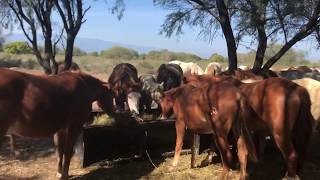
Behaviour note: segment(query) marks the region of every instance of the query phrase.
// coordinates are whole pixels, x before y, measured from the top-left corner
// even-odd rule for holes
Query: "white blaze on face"
[[[131,112],[135,112],[135,113],[139,114],[139,103],[141,96],[141,94],[137,92],[132,92],[128,94],[128,105]]]

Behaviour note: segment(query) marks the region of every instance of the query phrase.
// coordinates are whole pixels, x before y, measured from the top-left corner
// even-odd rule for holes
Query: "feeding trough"
[[[151,157],[156,158],[165,155],[173,155],[175,144],[176,135],[175,130],[175,119],[150,119],[142,117],[144,121],[140,121],[126,113],[118,113],[115,118],[113,126],[95,125],[88,125],[84,127],[82,137],[81,135],[75,150],[82,161],[82,166],[85,167],[97,162],[104,160],[114,160],[120,158],[128,158],[138,156],[143,157],[147,151]],[[183,147],[184,151],[190,152],[190,134],[187,130],[187,134],[184,140],[184,145]],[[91,112],[93,117],[102,113],[100,111]],[[206,143],[201,143],[205,148],[209,145]],[[205,137],[200,139],[206,141]],[[152,114],[148,116],[154,117]]]

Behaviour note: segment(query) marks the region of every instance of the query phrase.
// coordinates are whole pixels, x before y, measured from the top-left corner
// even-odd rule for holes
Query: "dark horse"
[[[183,72],[180,66],[176,64],[161,64],[159,68],[158,69],[158,74],[156,79],[157,81],[157,83],[163,83],[164,92],[165,91],[180,86],[182,82],[183,78]]]
[[[122,63],[115,66],[108,80],[109,84],[115,95],[115,100],[116,104],[120,110],[124,110],[125,108],[125,101],[128,104],[130,111],[139,114],[139,107],[141,95],[141,83],[138,77],[138,73],[136,68],[132,65],[128,63]]]
[[[256,118],[256,114],[248,104],[239,89],[232,84],[225,81],[221,81],[219,82],[213,82],[208,85],[197,87],[190,85],[186,85],[166,91],[161,101],[161,105],[163,116],[168,117],[173,108],[173,110],[176,116],[176,142],[175,153],[172,165],[173,169],[177,165],[181,150],[186,127],[194,133],[207,134],[213,134],[214,139],[218,146],[222,161],[224,170],[222,174],[222,179],[225,179],[231,167],[232,155],[229,148],[228,133],[232,131],[237,142],[238,153],[241,169],[241,179],[246,178],[246,166],[247,156],[250,155],[255,160],[256,155],[249,131],[247,129],[247,121],[251,118]],[[191,164],[192,168],[195,160],[193,155]],[[192,145],[194,142],[194,137],[192,140]]]
[[[273,137],[276,144],[283,156],[286,163],[287,171],[286,176],[291,177],[295,177],[301,169],[304,161],[309,144],[312,131],[312,125],[314,121],[311,112],[311,103],[309,94],[305,88],[285,79],[275,77],[253,83],[243,83],[235,79],[226,78],[227,82],[230,82],[240,89],[242,93],[246,96],[247,100],[250,105],[259,116],[257,119],[252,118],[248,128],[253,131],[260,139],[258,143],[264,143],[265,137],[269,135]],[[216,81],[217,78],[204,77],[198,76],[199,77],[193,76],[193,78],[189,78],[189,83],[200,86],[211,81]],[[262,155],[264,146],[260,144],[258,152]]]
[[[90,120],[91,112],[91,103],[97,100],[102,109],[111,116],[113,115],[113,94],[109,88],[109,85],[89,75],[82,73],[65,72],[59,75],[51,76],[37,76],[11,70],[7,69],[0,69],[0,139],[6,134],[11,134],[19,136],[32,137],[50,137],[55,134],[55,142],[57,146],[58,162],[58,172],[61,176],[61,179],[67,179],[70,161],[72,155],[75,142],[82,129],[82,125]]]

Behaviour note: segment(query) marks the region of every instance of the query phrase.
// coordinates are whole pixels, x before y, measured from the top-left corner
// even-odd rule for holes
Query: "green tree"
[[[2,34],[2,30],[0,26],[0,53],[3,49],[3,44],[5,41],[5,40]]]
[[[319,43],[320,37],[319,29],[320,21],[320,0],[296,0],[286,1],[282,0],[278,1],[272,0],[214,0],[210,1],[206,0],[183,0],[179,1],[165,0],[154,0],[155,5],[158,5],[170,11],[163,24],[160,32],[170,37],[174,34],[179,35],[183,33],[184,26],[197,26],[200,30],[199,34],[209,39],[215,37],[217,30],[221,29],[226,41],[228,52],[229,69],[234,70],[237,64],[236,49],[236,45],[240,43],[244,37],[251,37],[253,41],[257,43],[256,54],[254,64],[254,68],[259,71],[264,71],[270,68],[276,62],[295,44],[306,37],[315,38]],[[279,40],[283,39],[282,47],[263,64],[263,60],[267,57],[265,55],[268,45],[268,41]]]
[[[78,47],[75,46],[73,50],[73,56],[82,56],[87,54],[87,53]]]
[[[156,50],[148,52],[145,56],[145,59],[158,60],[164,60],[169,61],[174,60],[191,61],[197,61],[201,60],[201,57],[198,56],[193,54],[181,52],[176,52],[168,51],[167,49],[163,49],[165,50],[155,51]]]
[[[94,52],[90,52],[89,55],[94,56],[99,56],[99,53],[95,51]]]
[[[139,53],[136,51],[132,49],[116,46],[109,49],[101,51],[101,56],[102,56],[109,59],[118,59],[129,60],[138,59],[139,57]]]
[[[1,20],[0,22],[3,27],[10,27],[10,24],[18,24],[26,37],[39,63],[46,74],[53,74],[57,73],[57,63],[55,59],[57,45],[64,33],[66,34],[66,39],[64,47],[66,47],[64,61],[65,65],[64,67],[67,71],[71,66],[75,39],[83,23],[85,23],[85,16],[90,7],[84,7],[83,0],[40,0],[36,1],[32,0],[0,0],[0,10]],[[119,20],[122,16],[125,8],[123,0],[109,0],[115,2],[111,9],[111,14],[116,14]],[[42,53],[38,46],[38,42],[37,35],[42,33],[44,41],[44,53]],[[52,14],[57,14],[60,16],[60,20],[54,21],[52,19]],[[64,28],[59,29],[53,29],[61,26]],[[57,35],[53,33],[57,31]],[[56,25],[60,23],[60,25]]]
[[[295,48],[291,48],[280,58],[280,62],[283,64],[287,65],[294,64],[298,64],[302,62],[306,62],[308,61],[306,58],[306,54],[304,51],[293,49]],[[270,57],[274,56],[274,54],[280,50],[283,45],[279,44],[275,44],[268,48],[267,47],[265,55],[266,57]]]
[[[211,55],[209,59],[209,61],[217,62],[221,63],[226,62],[226,59],[221,55],[217,53],[215,53]]]
[[[5,44],[3,48],[4,52],[10,54],[28,54],[32,53],[32,49],[30,48],[26,42],[22,42],[18,41],[17,42],[13,42]]]

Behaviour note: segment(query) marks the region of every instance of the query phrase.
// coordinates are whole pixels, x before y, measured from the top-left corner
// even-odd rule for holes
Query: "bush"
[[[87,54],[87,53],[78,47],[75,46],[73,49],[73,56],[82,56]]]
[[[209,59],[210,61],[217,62],[221,63],[226,62],[226,59],[221,55],[217,53],[215,53],[211,55]]]
[[[101,56],[102,56],[109,59],[114,59],[131,60],[139,58],[139,53],[136,51],[135,50],[122,47],[111,47],[113,48],[101,51]]]
[[[165,49],[166,50],[155,51],[151,51],[147,54],[145,55],[145,59],[160,60],[170,61],[174,60],[189,61],[197,61],[202,59],[198,56],[193,54],[187,53],[182,53],[169,51]]]
[[[10,54],[28,54],[32,53],[32,49],[28,46],[26,42],[22,42],[18,41],[17,42],[13,42],[5,44],[3,48],[4,52]]]
[[[0,52],[4,51],[3,50],[4,37],[3,39],[0,35]]]
[[[89,54],[89,55],[94,56],[99,56],[99,53],[95,51],[90,53]]]

